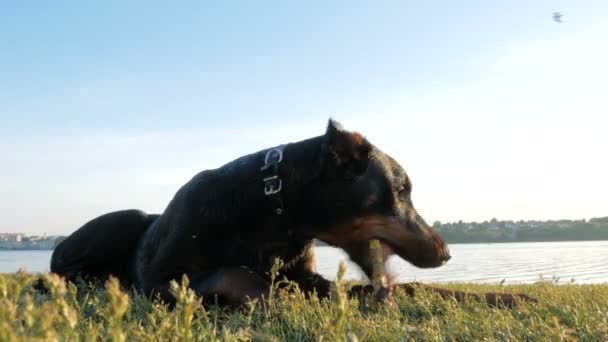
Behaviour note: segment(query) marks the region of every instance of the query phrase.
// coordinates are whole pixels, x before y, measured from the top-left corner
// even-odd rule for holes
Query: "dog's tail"
[[[117,278],[123,286],[128,287],[132,285],[135,279],[133,269],[134,258],[139,240],[150,226],[159,216],[155,214],[147,214],[140,210],[131,209],[107,213],[88,222],[77,230],[56,246],[51,258],[50,267],[51,272],[55,273],[73,283],[80,276],[83,280],[104,281],[111,275]],[[45,284],[39,279],[33,286],[39,290],[45,291]]]

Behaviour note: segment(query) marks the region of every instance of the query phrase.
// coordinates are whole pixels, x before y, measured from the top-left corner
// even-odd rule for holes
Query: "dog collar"
[[[283,159],[284,144],[270,149],[266,153],[264,159],[264,164],[260,169],[262,172],[264,187],[264,195],[270,198],[274,202],[273,204],[274,210],[276,215],[282,215],[284,210],[281,194],[283,182],[279,175],[279,165]]]

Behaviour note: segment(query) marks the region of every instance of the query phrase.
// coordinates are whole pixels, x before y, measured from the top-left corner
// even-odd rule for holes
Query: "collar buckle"
[[[279,193],[282,189],[282,180],[276,175],[268,177],[267,177],[263,179],[264,183],[264,192],[266,196],[273,195]]]
[[[269,149],[264,158],[264,164],[260,169],[263,176],[264,192],[265,196],[272,196],[272,201],[274,202],[275,214],[282,215],[283,211],[283,202],[280,193],[282,190],[282,180],[279,176],[279,165],[283,159],[283,151],[284,145],[280,145],[280,146]]]

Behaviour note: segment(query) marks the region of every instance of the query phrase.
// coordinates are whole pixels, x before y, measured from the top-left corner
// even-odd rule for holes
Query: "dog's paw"
[[[363,297],[372,295],[374,293],[374,289],[372,285],[355,285],[350,288],[349,292],[349,296],[352,298],[363,298]]]
[[[392,287],[382,287],[377,290],[376,291],[372,285],[355,285],[350,289],[349,294],[351,298],[356,298],[361,299],[366,298],[370,298],[377,302],[386,303],[392,302]]]
[[[378,302],[385,303],[391,303],[392,301],[392,288],[388,287],[380,287],[374,294],[374,300]]]

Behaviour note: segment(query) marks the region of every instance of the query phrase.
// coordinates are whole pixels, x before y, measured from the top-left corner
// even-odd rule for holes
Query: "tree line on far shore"
[[[500,221],[495,218],[480,223],[459,221],[452,223],[442,223],[438,221],[434,222],[433,226],[448,243],[487,243],[512,242],[590,241],[608,240],[608,216],[586,220],[524,221]],[[11,248],[0,244],[0,249],[53,249],[68,236],[54,236],[47,238],[49,244],[32,247],[25,243],[12,244]],[[318,241],[316,245],[325,246],[323,242]]]
[[[585,241],[608,240],[608,217],[604,217],[587,220],[522,221],[501,221],[494,219],[480,223],[468,222],[442,223],[438,221],[432,225],[449,243],[480,243],[503,242],[531,242],[554,241]]]

